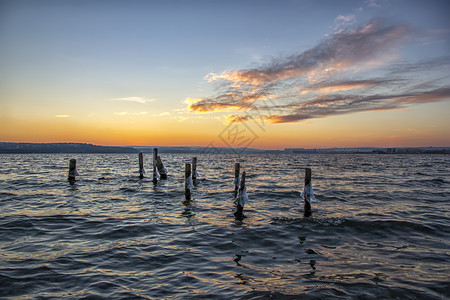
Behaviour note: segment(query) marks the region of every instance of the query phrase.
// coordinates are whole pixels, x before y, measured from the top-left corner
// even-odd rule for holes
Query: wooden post
[[[158,150],[157,148],[153,148],[153,183],[156,184],[158,179],[157,174],[156,159],[157,161]]]
[[[192,180],[195,186],[196,183],[197,177],[197,157],[193,157],[192,160]]]
[[[311,209],[310,200],[310,196],[308,192],[304,192],[304,216],[306,217],[310,217],[311,215]],[[311,169],[309,168],[305,168],[305,189],[311,182]]]
[[[239,181],[240,167],[240,163],[235,163],[235,173],[234,178],[235,176],[234,183],[234,193],[235,197],[237,196],[240,183]]]
[[[157,160],[156,163],[160,176],[161,179],[167,179],[167,171],[163,164],[162,160],[161,160],[160,156],[157,156]]]
[[[245,217],[243,214],[243,207],[240,203],[240,199],[239,198],[237,200],[237,208],[235,213],[234,214],[236,218],[236,219],[240,220]],[[243,192],[245,188],[245,181],[246,173],[247,172],[243,171],[240,183],[238,198],[243,193]]]
[[[143,153],[141,151],[139,154],[139,174],[140,172],[139,178],[142,179],[144,178],[144,175],[143,174],[145,173],[144,168]]]
[[[190,200],[191,196],[191,190],[190,192],[191,186],[191,164],[187,163],[185,165],[185,196],[186,200]]]
[[[76,180],[75,176],[79,175],[76,168],[76,159],[71,159],[69,163],[69,169],[68,176],[68,180],[72,182]]]

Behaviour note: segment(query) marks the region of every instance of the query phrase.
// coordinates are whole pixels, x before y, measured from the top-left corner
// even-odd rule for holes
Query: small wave
[[[277,224],[316,224],[328,227],[329,226],[338,226],[344,223],[346,219],[338,218],[323,218],[325,219],[319,218],[299,218],[279,217],[274,217],[276,218],[272,218],[272,223]]]

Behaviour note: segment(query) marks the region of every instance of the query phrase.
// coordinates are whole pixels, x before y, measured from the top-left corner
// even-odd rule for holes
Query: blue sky
[[[317,104],[322,98],[298,98],[293,91],[326,88],[336,102],[336,86],[351,83],[363,89],[357,96],[360,104],[364,99],[372,101],[369,109],[410,109],[410,115],[394,117],[422,125],[414,130],[437,127],[429,141],[447,144],[448,122],[441,112],[449,109],[448,93],[449,81],[450,25],[448,19],[450,3],[446,1],[158,1],[2,1],[0,5],[0,115],[9,128],[0,139],[20,141],[46,141],[74,139],[109,144],[133,143],[130,132],[135,125],[153,127],[163,123],[169,136],[189,128],[193,131],[207,127],[212,130],[196,143],[206,143],[228,122],[238,106],[241,121],[252,108],[245,109],[233,102],[233,107],[201,114],[189,105],[189,98],[198,104],[223,105],[223,95],[235,91],[236,82],[217,77],[231,72],[264,71],[276,65],[286,68],[283,63],[308,51],[319,51],[338,37],[350,38],[352,30],[375,24],[380,31],[392,29],[392,34],[398,34],[383,48],[376,38],[388,40],[388,36],[373,35],[374,52],[359,56],[348,52],[346,65],[353,56],[358,58],[344,71],[322,79],[320,84],[305,86],[305,73],[275,82],[278,91],[288,85],[289,92],[274,92],[272,84],[270,105],[286,107],[266,121],[288,120],[296,125],[271,125],[266,140],[260,144],[269,147],[278,131],[304,131],[305,122],[326,122],[319,119],[342,115],[346,118],[340,124],[357,124],[358,113],[368,111],[366,106],[346,108],[299,111],[299,107],[307,102]],[[52,126],[71,126],[72,137],[61,136],[61,132],[52,133]],[[412,89],[427,82],[433,82],[433,87],[417,89],[415,94],[405,91],[396,93],[403,86]],[[436,100],[418,100],[418,92],[440,93]],[[141,132],[134,143],[141,144],[154,138],[150,133]],[[40,127],[49,134],[24,135],[23,130]],[[401,98],[401,105],[386,105],[386,97]],[[423,120],[415,120],[419,111],[414,108],[419,102],[421,112],[430,115]],[[326,124],[307,125],[311,131],[326,130]],[[373,98],[383,92],[382,105],[373,107]],[[102,140],[97,137],[115,134],[117,139]],[[97,135],[87,135],[86,128],[97,129]],[[315,140],[316,144],[327,145],[325,134],[323,140]],[[375,122],[366,129],[378,131]],[[371,58],[376,66],[363,64]],[[285,144],[291,146],[296,143],[286,139]],[[396,143],[409,143],[406,137]],[[118,124],[127,130],[117,131]],[[287,111],[286,104],[296,108]]]

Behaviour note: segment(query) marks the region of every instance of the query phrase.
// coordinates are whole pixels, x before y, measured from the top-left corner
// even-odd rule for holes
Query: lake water
[[[192,200],[187,202],[184,196],[184,163],[189,162],[193,155],[163,154],[162,158],[169,173],[169,178],[154,185],[151,180],[151,154],[145,154],[146,178],[138,179],[138,155],[118,154],[78,154],[0,155],[0,297],[21,299],[38,298],[160,298],[192,299],[203,298],[226,299],[362,298],[371,299],[404,298],[419,299],[448,299],[450,295],[450,155],[279,155],[257,154],[227,155],[198,155],[198,172],[201,180],[192,191]],[[233,179],[235,162],[241,162],[241,170],[246,171],[247,190],[250,204],[243,209],[247,218],[240,221],[234,218]],[[304,167],[312,168],[312,182],[317,200],[312,203],[312,217],[303,217],[303,201],[300,196],[304,181]],[[79,175],[74,185],[67,182],[68,160],[76,157]]]

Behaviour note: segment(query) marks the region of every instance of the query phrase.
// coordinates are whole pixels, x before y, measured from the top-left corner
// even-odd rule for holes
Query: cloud
[[[225,124],[230,124],[236,122],[242,122],[247,121],[251,118],[248,116],[231,115],[227,115],[225,119]]]
[[[373,87],[378,86],[384,83],[391,82],[391,81],[382,80],[378,79],[372,79],[368,80],[355,80],[328,82],[329,81],[321,82],[311,86],[311,88],[302,90],[300,94],[305,94],[314,92],[319,93],[325,93],[327,94],[332,93],[352,90],[357,89],[367,89]]]
[[[200,113],[204,113],[222,111],[239,110],[245,107],[245,102],[240,101],[233,98],[233,96],[226,94],[221,96],[214,99],[206,98],[189,98],[185,100],[185,103],[188,104],[188,110],[194,112]]]
[[[343,15],[339,15],[335,20],[335,21],[340,22],[348,22],[346,23],[353,22],[356,18],[356,16],[352,14],[350,15],[345,16]]]
[[[290,123],[308,119],[321,118],[333,115],[338,115],[366,111],[374,111],[398,109],[402,108],[411,103],[424,103],[450,100],[450,86],[429,91],[401,94],[360,96],[329,96],[316,98],[307,102],[302,103],[302,106],[288,114],[282,115],[276,115],[264,116],[270,123]]]
[[[362,66],[383,64],[387,63],[386,58],[401,42],[406,40],[412,30],[405,24],[388,24],[380,20],[375,20],[365,25],[349,30],[337,33],[319,43],[317,46],[302,53],[281,59],[275,59],[268,65],[253,69],[228,71],[218,75],[210,73],[207,77],[208,81],[224,80],[233,87],[238,88],[248,86],[252,86],[256,87],[292,78],[304,76],[316,77],[318,73],[329,74],[353,69],[357,69]]]
[[[188,111],[196,113],[227,112],[242,111],[240,115],[234,114],[227,117],[227,122],[244,122],[249,120],[248,114],[255,113],[272,123],[286,123],[358,112],[395,109],[403,108],[414,103],[422,103],[449,100],[448,81],[450,70],[450,58],[442,57],[427,61],[409,62],[402,60],[400,50],[409,43],[414,42],[414,37],[419,33],[404,23],[396,23],[386,19],[376,19],[362,25],[349,27],[328,35],[315,46],[303,52],[273,59],[267,63],[248,69],[225,71],[219,74],[210,73],[204,78],[209,82],[216,82],[216,95],[208,97],[189,98],[185,101]],[[352,16],[338,16],[341,21],[352,22]],[[427,80],[432,72],[435,80]]]
[[[120,116],[139,116],[146,115],[149,113],[147,112],[116,112],[113,114]]]
[[[374,0],[366,0],[365,2],[369,7],[380,8],[381,6],[379,2],[380,1]]]
[[[154,100],[156,99],[151,99],[139,97],[124,97],[122,98],[114,98],[110,100],[115,101],[119,101],[132,102],[144,104],[147,103],[156,101]]]

